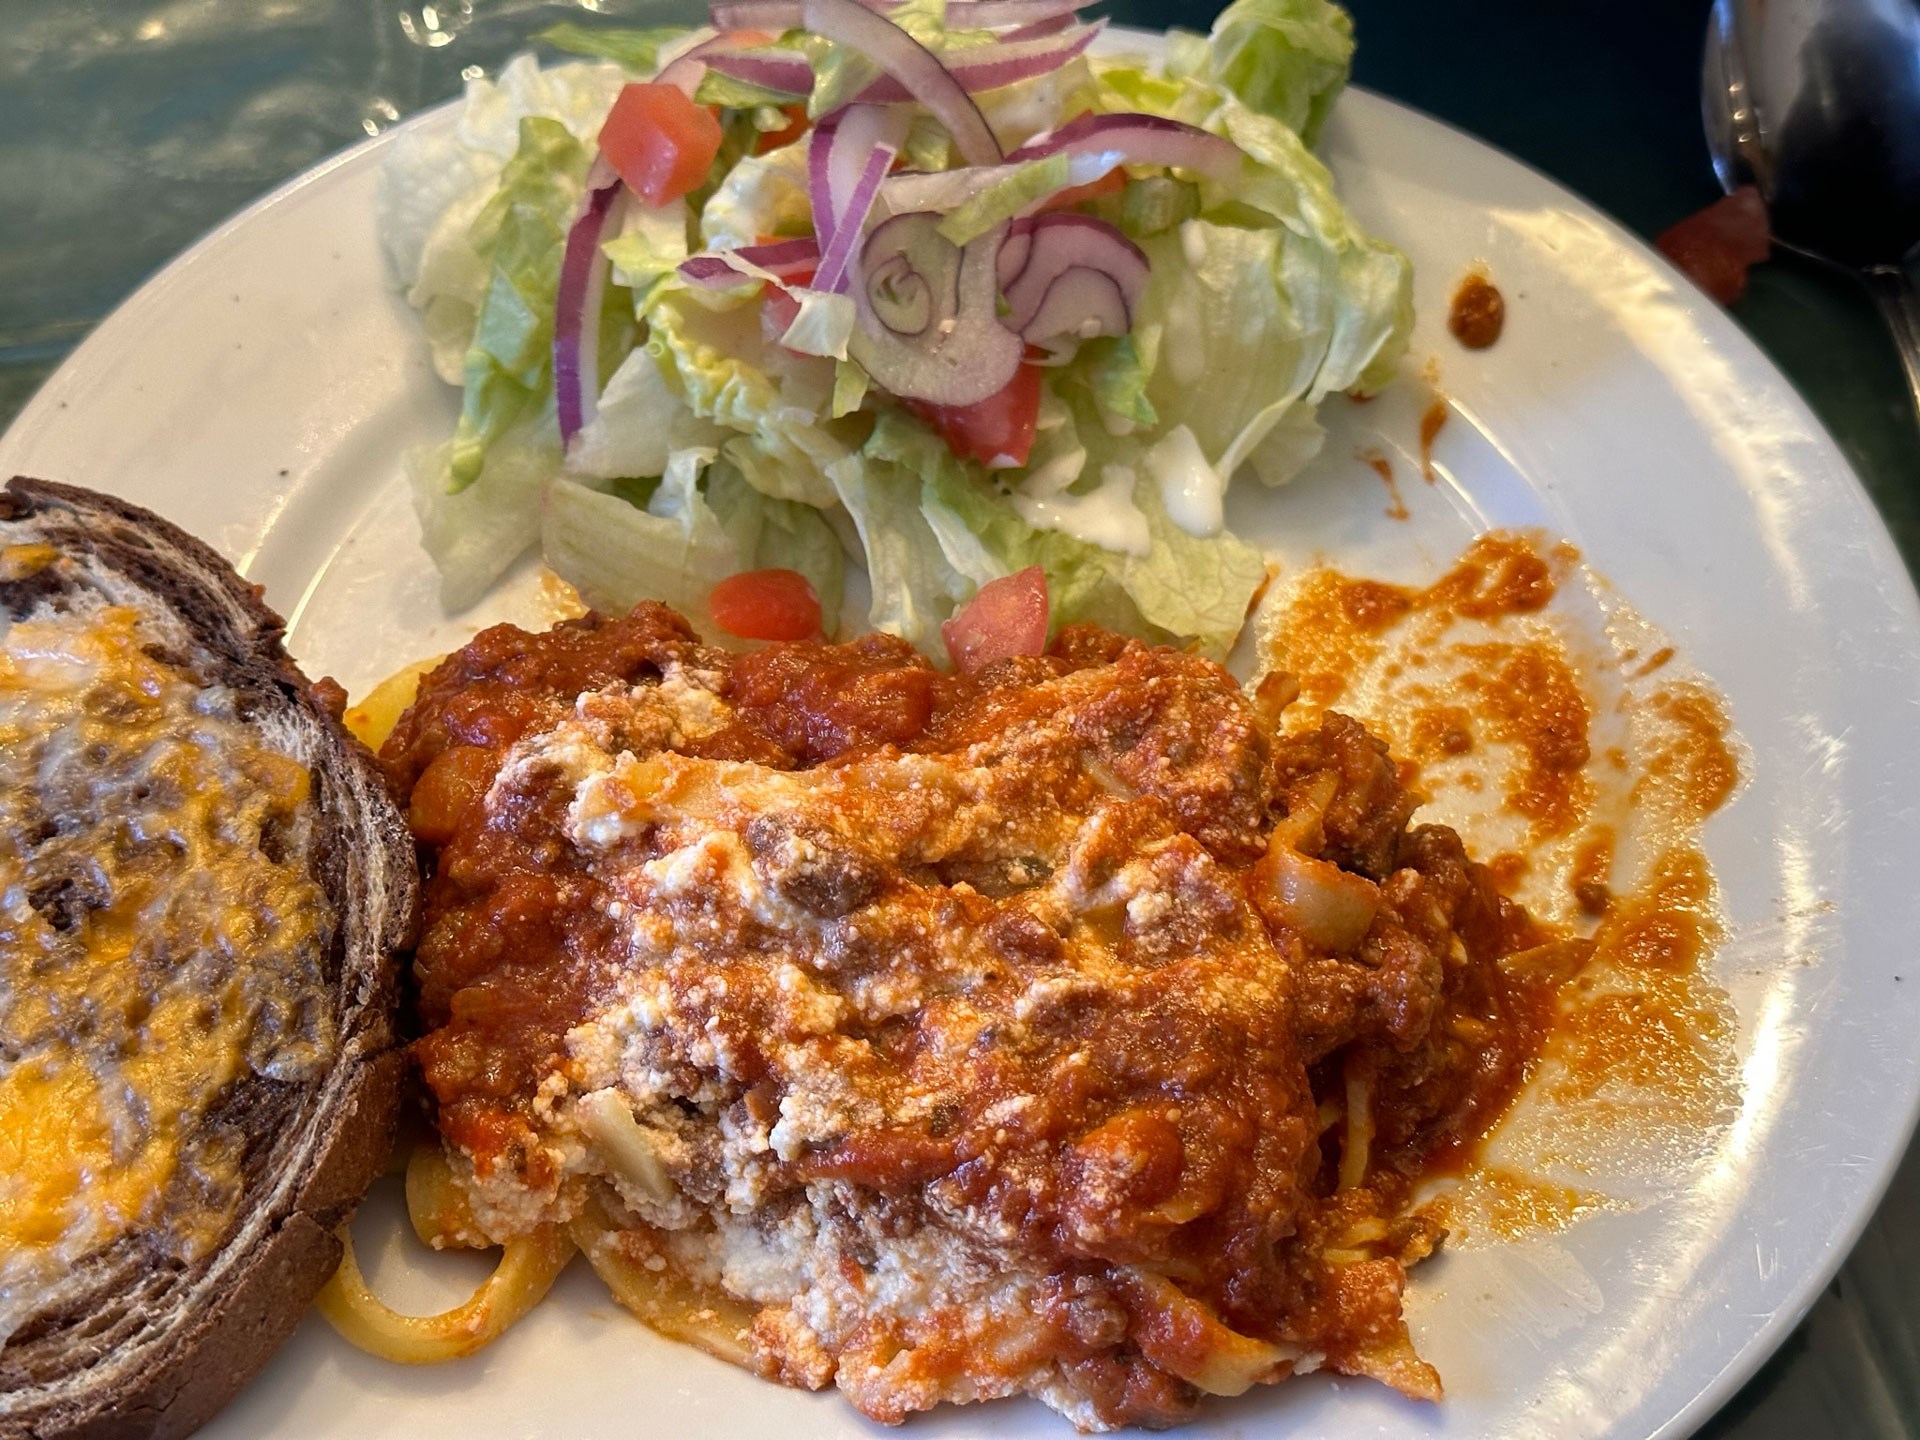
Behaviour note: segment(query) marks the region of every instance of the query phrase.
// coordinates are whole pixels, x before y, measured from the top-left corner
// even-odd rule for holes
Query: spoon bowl
[[[1920,4],[1915,0],[1715,0],[1708,26],[1702,85],[1703,121],[1716,173],[1726,191],[1753,184],[1767,206],[1774,240],[1802,254],[1856,273],[1873,293],[1895,339],[1920,414],[1920,307],[1907,266],[1920,244]]]

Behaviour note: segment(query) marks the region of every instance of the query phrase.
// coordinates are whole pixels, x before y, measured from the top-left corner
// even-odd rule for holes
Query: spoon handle
[[[1865,271],[1865,280],[1891,333],[1902,362],[1915,408],[1916,420],[1920,422],[1920,295],[1905,270],[1900,267],[1883,267]]]

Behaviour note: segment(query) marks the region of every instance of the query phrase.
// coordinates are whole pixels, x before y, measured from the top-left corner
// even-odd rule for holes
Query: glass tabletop
[[[456,93],[470,67],[493,68],[538,28],[586,10],[638,24],[674,23],[696,13],[686,0],[96,0],[7,0],[0,42],[0,425],[5,424],[85,332],[153,270],[228,215],[289,176],[416,109]],[[1716,198],[1698,120],[1698,60],[1707,0],[1348,0],[1360,38],[1355,80],[1489,140],[1573,188],[1648,237]],[[1800,1328],[1762,1372],[1703,1432],[1717,1440],[1761,1440],[1809,1434],[1893,1440],[1920,1432],[1920,1152],[1911,1153],[1859,1246]],[[1847,278],[1786,256],[1760,267],[1733,313],[1808,397],[1866,482],[1909,562],[1920,566],[1920,438],[1894,353],[1866,296]],[[1205,28],[1214,0],[1113,0],[1118,23]]]

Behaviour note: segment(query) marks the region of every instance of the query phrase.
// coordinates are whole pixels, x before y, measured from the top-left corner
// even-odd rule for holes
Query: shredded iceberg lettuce
[[[981,94],[981,110],[1007,150],[1086,111],[1162,115],[1228,138],[1248,157],[1233,183],[1133,166],[1107,191],[1068,202],[1122,230],[1148,257],[1150,273],[1127,333],[1059,345],[1041,372],[1040,416],[1025,465],[992,471],[953,452],[924,407],[904,405],[847,353],[854,302],[790,281],[794,305],[772,324],[759,279],[714,291],[687,282],[678,268],[693,249],[732,249],[813,234],[807,136],[759,155],[760,136],[788,122],[756,88],[709,72],[695,99],[724,107],[722,149],[702,186],[664,207],[632,205],[602,249],[610,265],[597,406],[564,452],[554,416],[551,355],[558,268],[604,116],[621,86],[686,46],[690,32],[557,25],[540,39],[611,64],[511,62],[496,82],[474,81],[456,126],[404,134],[393,146],[381,187],[382,236],[396,278],[421,316],[438,372],[464,389],[456,434],[409,461],[422,534],[451,608],[471,603],[536,535],[548,562],[603,607],[662,598],[701,622],[710,586],[736,570],[781,566],[807,576],[831,625],[841,613],[849,563],[865,567],[872,608],[847,621],[897,633],[937,655],[940,624],[983,584],[1036,563],[1047,571],[1055,623],[1088,620],[1225,653],[1266,573],[1261,555],[1219,526],[1219,488],[1239,470],[1282,484],[1312,459],[1321,441],[1314,408],[1334,391],[1371,392],[1396,373],[1412,320],[1406,259],[1353,223],[1311,145],[1348,76],[1352,23],[1331,0],[1234,0],[1207,36],[1172,35],[1159,62],[1086,54],[1047,75]],[[1080,173],[1061,156],[1024,163],[950,208],[945,229],[968,239],[1046,202]],[[798,31],[774,42],[809,57],[816,76],[808,112],[821,115],[861,92],[879,74],[866,58]],[[909,0],[890,16],[935,50],[995,43],[990,33],[946,31],[943,0]],[[903,154],[907,168],[940,173],[957,164],[948,135],[928,114],[913,116]]]

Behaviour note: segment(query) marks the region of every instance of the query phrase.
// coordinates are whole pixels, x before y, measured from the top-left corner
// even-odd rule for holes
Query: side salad
[[[1411,327],[1410,272],[1403,255],[1355,227],[1309,147],[1349,72],[1352,24],[1329,0],[1235,0],[1207,36],[1172,34],[1162,63],[1095,53],[1079,0],[716,0],[701,31],[554,28],[542,40],[594,59],[540,67],[529,55],[470,85],[457,126],[399,136],[382,174],[382,238],[444,377],[464,390],[455,434],[408,458],[421,528],[450,609],[465,608],[529,547],[604,609],[656,597],[747,639],[873,627],[940,654],[942,624],[984,588],[1024,615],[1042,575],[1052,623],[1081,619],[1224,652],[1265,575],[1262,556],[1223,527],[1222,495],[1236,472],[1284,483],[1320,446],[1315,405],[1333,391],[1371,392],[1392,377]]]

